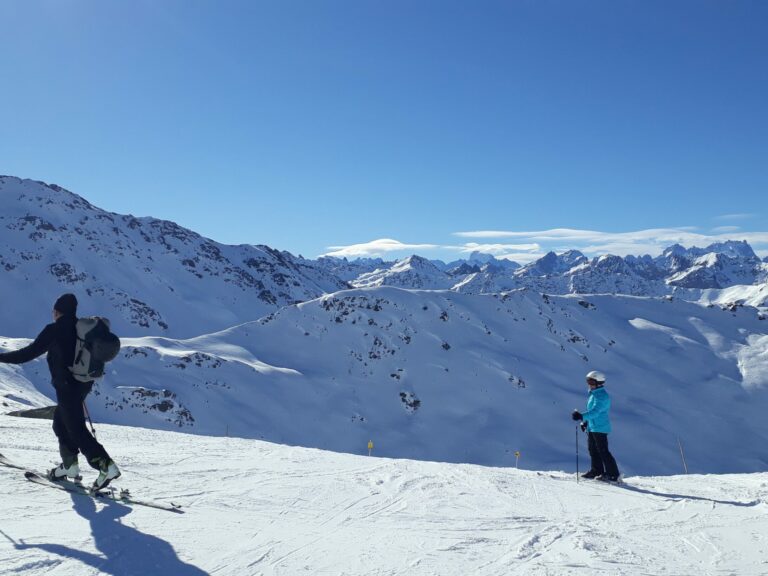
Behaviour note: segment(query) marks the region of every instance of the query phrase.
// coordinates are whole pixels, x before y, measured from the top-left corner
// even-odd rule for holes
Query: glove
[[[582,414],[577,410],[574,410],[572,414],[572,419],[575,421],[581,421],[583,417],[582,418]]]
[[[588,427],[588,425],[587,421],[584,421],[582,420],[580,427],[582,431],[582,432],[586,432]]]

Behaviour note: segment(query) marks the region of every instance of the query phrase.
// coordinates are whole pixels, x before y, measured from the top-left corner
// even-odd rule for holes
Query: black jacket
[[[56,322],[47,325],[32,343],[21,349],[14,351],[0,354],[0,363],[21,364],[32,360],[47,352],[47,361],[54,387],[73,381],[69,368],[74,364],[74,357],[77,338],[75,325],[78,319],[73,315],[61,316]]]

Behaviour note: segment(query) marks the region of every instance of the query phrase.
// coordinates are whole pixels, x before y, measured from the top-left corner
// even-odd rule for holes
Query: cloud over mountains
[[[473,252],[481,252],[491,254],[500,259],[512,260],[525,264],[537,259],[550,251],[561,252],[577,250],[591,257],[609,254],[618,256],[637,255],[659,256],[669,245],[678,244],[689,248],[705,246],[730,240],[746,240],[762,258],[768,256],[768,232],[754,231],[742,231],[740,227],[730,225],[716,227],[704,232],[695,227],[657,228],[624,232],[612,232],[566,228],[532,231],[492,230],[457,231],[451,235],[468,241],[462,243],[414,243],[388,239],[381,239],[345,246],[332,246],[324,256],[357,258],[362,257],[403,256],[417,251],[431,255],[454,257]],[[722,216],[723,221],[748,218],[747,214]],[[474,242],[469,239],[483,241]]]

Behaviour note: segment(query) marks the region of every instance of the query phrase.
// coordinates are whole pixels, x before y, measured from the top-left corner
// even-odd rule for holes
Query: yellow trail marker
[[[369,456],[370,456],[374,446],[372,440],[369,440],[368,446]]]

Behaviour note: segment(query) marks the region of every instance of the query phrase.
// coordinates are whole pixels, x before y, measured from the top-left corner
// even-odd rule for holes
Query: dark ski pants
[[[588,448],[591,459],[591,470],[600,474],[606,474],[609,476],[619,476],[619,471],[615,460],[608,448],[608,435],[605,433],[593,432],[589,432],[588,437]]]
[[[65,466],[71,465],[77,458],[78,453],[82,452],[92,467],[98,469],[101,459],[110,459],[105,449],[95,438],[87,428],[83,403],[92,387],[92,383],[83,383],[71,380],[54,385],[57,398],[57,406],[54,412],[53,423],[53,429],[58,439],[60,453]]]

